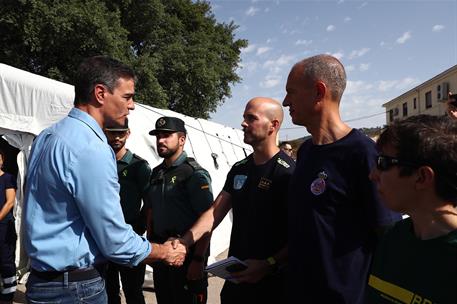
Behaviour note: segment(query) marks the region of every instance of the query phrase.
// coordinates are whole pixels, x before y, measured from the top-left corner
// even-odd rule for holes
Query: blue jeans
[[[26,292],[27,302],[33,304],[44,303],[51,304],[55,303],[66,304],[74,303],[89,304],[107,304],[107,296],[105,288],[105,282],[102,277],[98,277],[88,280],[73,282],[68,282],[68,274],[66,273],[62,282],[45,281],[31,274],[28,279],[26,286]]]

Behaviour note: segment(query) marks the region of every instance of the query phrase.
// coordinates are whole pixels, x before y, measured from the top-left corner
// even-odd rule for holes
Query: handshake
[[[148,264],[154,262],[161,261],[171,266],[179,267],[183,265],[186,255],[188,252],[188,246],[184,240],[180,238],[170,238],[164,244],[151,243],[152,247],[152,250],[150,254],[145,260],[144,262]]]

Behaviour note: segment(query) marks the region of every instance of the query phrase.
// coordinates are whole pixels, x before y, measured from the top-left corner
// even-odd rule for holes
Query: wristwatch
[[[273,273],[276,273],[279,269],[278,263],[277,262],[275,258],[271,256],[266,259],[266,260],[269,265],[271,268]]]

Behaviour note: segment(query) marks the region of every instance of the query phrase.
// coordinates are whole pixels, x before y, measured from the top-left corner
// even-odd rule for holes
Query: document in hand
[[[231,256],[226,259],[216,262],[206,267],[205,271],[217,276],[235,283],[239,282],[231,277],[231,273],[241,271],[247,268],[247,264],[240,260],[235,257]]]

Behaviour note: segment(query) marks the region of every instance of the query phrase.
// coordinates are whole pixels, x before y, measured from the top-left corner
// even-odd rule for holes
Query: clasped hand
[[[171,241],[169,240],[162,244],[162,245],[166,251],[165,257],[164,258],[164,262],[171,266],[175,266],[178,267],[183,265],[187,252],[187,248],[183,244],[177,243],[179,244],[175,244]]]

